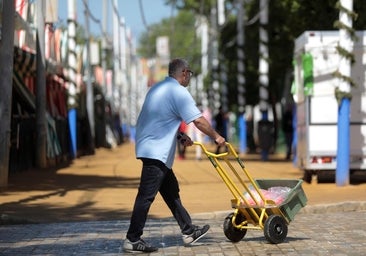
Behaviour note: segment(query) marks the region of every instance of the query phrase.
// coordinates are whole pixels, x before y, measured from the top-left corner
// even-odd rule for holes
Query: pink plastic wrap
[[[284,202],[287,197],[287,196],[291,190],[291,188],[287,187],[272,187],[267,190],[261,189],[259,189],[265,199],[274,201],[276,205],[280,205],[283,201]],[[258,202],[258,206],[264,206],[264,203],[262,199],[258,193],[254,188],[250,188],[251,196],[248,192],[244,193],[244,198],[245,198],[249,205],[247,206],[257,206],[256,200]],[[242,203],[245,204],[244,200]]]

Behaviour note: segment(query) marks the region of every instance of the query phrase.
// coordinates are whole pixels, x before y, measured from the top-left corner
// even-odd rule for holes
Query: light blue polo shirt
[[[171,77],[166,77],[164,80],[152,86],[149,90],[147,94],[136,124],[136,145],[135,150],[137,158],[149,158],[162,161],[167,167],[171,169],[175,158],[176,141],[177,131],[182,120],[186,122],[187,124],[202,116],[201,112],[197,107],[195,102],[188,90],[183,86],[179,84],[177,80]]]

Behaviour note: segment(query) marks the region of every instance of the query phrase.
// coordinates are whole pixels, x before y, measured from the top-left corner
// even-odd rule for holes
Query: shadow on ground
[[[73,191],[79,190],[91,192],[106,188],[110,189],[117,188],[115,189],[137,188],[139,183],[139,178],[97,176],[89,175],[58,174],[57,171],[28,171],[15,174],[9,177],[9,183],[8,187],[0,192],[0,195],[4,196],[19,192],[30,192],[28,196],[23,197],[19,200],[0,204],[0,224],[44,223],[59,222],[102,220],[115,220],[129,218],[131,212],[123,209],[113,210],[99,209],[95,207],[92,200],[75,205],[71,207],[62,207],[62,205],[42,202],[37,204],[37,200],[48,199],[55,197],[62,197]]]

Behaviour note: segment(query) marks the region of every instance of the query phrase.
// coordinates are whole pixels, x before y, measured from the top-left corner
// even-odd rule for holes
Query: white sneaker
[[[135,242],[131,242],[130,240],[126,238],[124,241],[123,248],[124,251],[129,252],[144,252],[148,253],[150,252],[154,252],[158,250],[158,248],[151,245],[147,243],[143,240],[141,239]]]
[[[201,238],[205,236],[207,233],[210,227],[209,225],[203,225],[205,226],[201,227],[196,226],[195,229],[192,234],[188,235],[183,235],[182,238],[185,245],[188,245],[193,244]]]

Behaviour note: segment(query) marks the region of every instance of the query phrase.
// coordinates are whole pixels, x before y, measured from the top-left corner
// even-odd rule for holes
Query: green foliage
[[[337,20],[334,24],[335,28],[345,30],[350,36],[354,41],[358,39],[356,35],[355,30],[353,26],[349,26],[341,21],[342,20]],[[355,58],[353,52],[351,52],[344,48],[339,45],[339,46],[336,47],[337,52],[343,57],[349,60],[352,65],[355,63]],[[340,1],[339,0],[336,4],[336,8],[342,13],[346,14],[352,21],[356,19],[358,15],[352,10],[347,9],[343,6],[342,5]],[[349,84],[352,88],[353,87],[357,86],[353,79],[347,75],[343,75],[338,69],[333,75]],[[335,95],[340,105],[342,98],[350,98],[349,96],[350,92],[342,92],[337,86],[335,93]]]
[[[337,87],[335,89],[335,96],[339,105],[340,105],[343,98],[346,98],[350,100],[352,99],[352,94],[350,92],[346,92],[342,91]],[[336,76],[341,74],[337,73]]]
[[[79,25],[76,27],[75,42],[78,45],[82,45],[86,44],[86,32],[84,27]]]
[[[196,30],[195,25],[196,20],[193,13],[188,11],[179,11],[178,16],[164,19],[160,23],[151,25],[147,31],[141,37],[139,43],[138,53],[141,57],[152,58],[156,56],[156,50],[155,43],[158,36],[168,36],[169,40],[170,52],[171,58],[180,57],[185,58],[190,62],[191,66],[195,73],[200,72],[200,60],[201,56],[200,49],[200,40],[196,35]]]
[[[306,30],[336,30],[334,24],[339,18],[338,0],[311,1],[307,0],[270,0],[269,5],[269,20],[267,28],[268,33],[269,61],[269,90],[271,102],[279,102],[285,92],[286,84],[290,83],[293,70],[292,62],[295,39]],[[215,5],[217,0],[166,0],[167,4],[174,5],[183,13],[188,12],[189,18],[185,16],[180,17],[181,13],[175,18],[151,27],[150,32],[145,34],[140,42],[141,47],[139,52],[142,56],[151,57],[155,55],[154,50],[148,48],[155,45],[154,41],[158,32],[158,26],[166,27],[164,31],[171,37],[172,56],[191,56],[195,64],[199,64],[199,44],[194,35],[194,14],[205,16],[210,21],[211,6]],[[234,110],[237,100],[237,46],[236,9],[227,12],[227,22],[220,30],[220,39],[219,51],[222,55],[228,73],[227,78],[230,108]],[[259,97],[258,67],[259,33],[259,20],[245,27],[245,48],[245,90],[246,104],[254,105],[258,103]],[[354,0],[354,16],[358,18],[353,23],[354,30],[364,30],[366,26],[366,16],[361,14],[366,13],[365,0]],[[259,5],[260,0],[245,1],[246,19],[249,20],[257,15],[260,10]],[[231,7],[237,1],[233,0],[226,0],[227,7]],[[205,84],[209,86],[212,82],[210,74],[205,79]],[[168,28],[174,20],[175,29]],[[185,26],[191,26],[190,31],[185,30]],[[178,24],[185,21],[184,25]]]
[[[365,1],[363,0],[354,0],[354,8],[356,15],[357,13],[357,18],[354,20],[353,25],[354,29],[357,30],[365,30],[366,26],[366,16],[364,15],[366,12],[366,8]]]
[[[218,0],[166,0],[166,3],[171,5],[175,5],[178,10],[188,10],[194,13],[203,15],[207,17],[209,17],[209,15],[211,11],[211,6],[215,5],[217,1]]]

